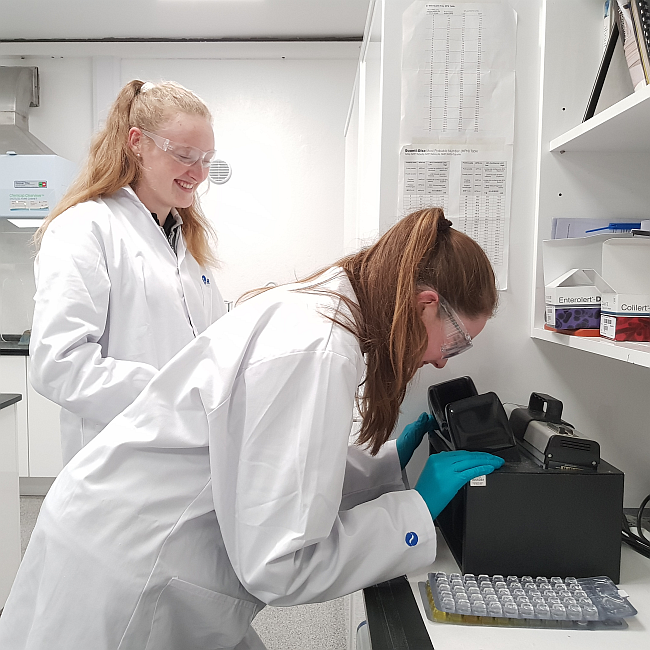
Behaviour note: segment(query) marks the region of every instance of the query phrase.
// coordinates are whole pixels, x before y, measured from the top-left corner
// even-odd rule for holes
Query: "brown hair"
[[[363,420],[357,441],[360,446],[366,444],[374,456],[388,439],[396,424],[408,384],[418,369],[428,344],[428,336],[417,307],[416,296],[419,291],[429,288],[439,292],[459,315],[472,319],[493,314],[499,301],[493,269],[483,249],[467,235],[454,229],[439,207],[415,212],[401,219],[373,245],[338,261],[332,267],[342,267],[350,281],[358,303],[346,296],[327,290],[319,280],[322,270],[302,281],[308,285],[296,290],[319,294],[336,295],[351,312],[353,321],[345,316],[340,305],[334,314],[323,314],[358,337],[366,362],[366,378],[357,396],[358,407]],[[245,294],[246,298],[263,290]]]
[[[128,145],[128,132],[133,126],[154,132],[177,113],[182,113],[198,115],[211,122],[211,114],[204,102],[193,93],[175,82],[167,81],[156,84],[149,83],[143,92],[143,81],[133,79],[123,87],[109,111],[105,125],[92,141],[87,161],[81,172],[56,207],[45,220],[35,235],[35,244],[39,246],[45,231],[53,219],[69,208],[83,202],[110,195],[126,185],[136,185],[140,177],[141,169],[139,160]],[[191,207],[177,209],[183,221],[182,229],[188,250],[201,266],[216,266],[216,260],[210,246],[210,239],[216,240],[216,236],[210,223],[203,214],[196,193]]]

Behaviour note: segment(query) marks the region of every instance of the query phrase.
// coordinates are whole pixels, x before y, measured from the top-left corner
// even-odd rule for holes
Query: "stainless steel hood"
[[[37,67],[14,67],[0,66],[0,154],[11,152],[18,154],[54,154],[49,148],[29,132],[28,111],[30,107],[39,107],[39,80]]]

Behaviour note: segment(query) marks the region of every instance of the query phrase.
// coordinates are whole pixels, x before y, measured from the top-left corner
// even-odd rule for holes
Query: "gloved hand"
[[[472,479],[490,473],[504,464],[504,459],[488,453],[459,450],[459,451],[442,452],[430,455],[418,480],[415,489],[423,498],[434,520],[462,487]]]
[[[416,421],[406,426],[396,442],[398,455],[401,467],[403,470],[410,460],[415,450],[421,443],[425,433],[430,432],[438,428],[436,420],[426,412],[423,412]]]

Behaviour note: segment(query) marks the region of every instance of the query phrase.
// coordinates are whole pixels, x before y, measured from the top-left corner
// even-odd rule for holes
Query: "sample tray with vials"
[[[429,574],[428,581],[419,583],[420,591],[428,617],[435,622],[470,625],[590,629],[621,629],[627,627],[625,618],[636,615],[637,611],[630,603],[625,592],[621,590],[607,577],[580,578],[538,577],[494,576],[437,572]]]

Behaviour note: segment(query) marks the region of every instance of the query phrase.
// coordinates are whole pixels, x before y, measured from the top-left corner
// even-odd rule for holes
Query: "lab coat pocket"
[[[253,618],[259,609],[257,604],[212,591],[173,577],[163,589],[158,599],[154,613],[150,637],[145,650],[222,650],[234,648],[245,635]]]

